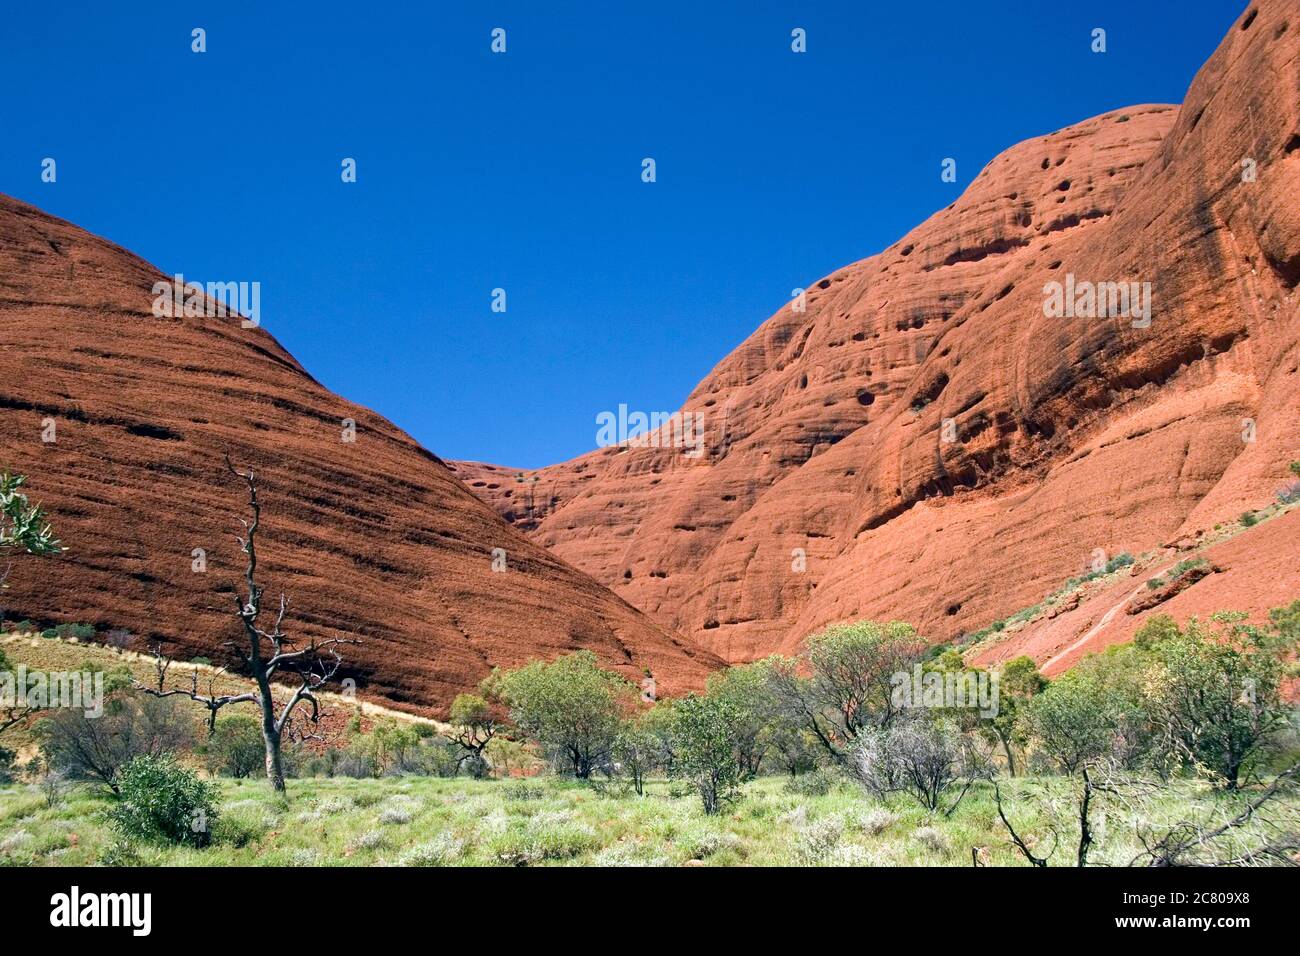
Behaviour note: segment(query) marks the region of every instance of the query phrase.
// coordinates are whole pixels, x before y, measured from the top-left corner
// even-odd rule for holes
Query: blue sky
[[[167,3],[10,5],[0,35],[0,189],[68,219],[190,279],[260,281],[263,324],[326,386],[387,416],[439,455],[535,468],[591,449],[600,410],[673,410],[712,367],[789,298],[790,291],[884,247],[959,194],[988,160],[1013,143],[1124,105],[1180,101],[1192,77],[1245,7],[1245,0],[1067,3],[553,3],[365,4]],[[957,184],[940,182],[942,158],[957,159]],[[58,160],[58,182],[40,182],[42,158]],[[358,182],[340,182],[342,158],[358,160]],[[1092,28],[1107,29],[1107,53],[1090,52]],[[207,53],[191,53],[192,28],[207,30]],[[790,51],[793,28],[807,30],[807,54]],[[490,32],[504,27],[508,52],[492,54]],[[642,158],[656,159],[657,183],[641,182]],[[507,312],[491,312],[491,289],[506,289]]]

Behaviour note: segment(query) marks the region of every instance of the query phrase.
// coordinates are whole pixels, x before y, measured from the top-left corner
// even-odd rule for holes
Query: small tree
[[[31,505],[27,497],[18,490],[25,482],[25,477],[6,471],[0,475],[0,551],[19,551],[39,557],[59,554],[65,549],[56,537],[41,505]],[[0,733],[18,724],[25,722],[43,708],[29,702],[25,689],[14,685],[15,696],[0,712]],[[0,650],[0,675],[8,676],[10,683],[17,680],[7,659]],[[11,563],[0,570],[0,589],[5,589]]]
[[[1143,719],[1140,703],[1107,678],[1108,669],[1098,664],[1099,659],[1090,658],[1052,681],[1045,690],[1033,697],[1025,709],[1022,729],[1033,737],[1040,752],[1069,774],[1077,773],[1085,766],[1103,757],[1115,757],[1132,761],[1125,742],[1136,735],[1129,730]]]
[[[752,664],[731,666],[710,676],[707,682],[707,694],[712,697],[726,698],[733,703],[739,716],[736,728],[736,757],[741,778],[749,781],[757,776],[772,746],[772,733],[784,718],[771,685],[771,661],[760,661]]]
[[[672,718],[675,758],[671,775],[689,781],[700,796],[705,814],[713,815],[719,812],[723,803],[735,797],[742,778],[741,768],[736,758],[737,745],[746,715],[735,701],[726,696],[688,694],[674,703]]]
[[[893,700],[893,675],[909,670],[925,652],[925,643],[910,625],[897,621],[884,624],[865,621],[836,625],[808,638],[802,662],[810,676],[801,676],[799,661],[771,659],[771,686],[789,717],[809,731],[837,763],[847,768],[851,765],[853,745],[864,730],[886,727],[902,710]]]
[[[588,779],[593,771],[609,761],[624,715],[631,711],[637,698],[636,688],[617,675],[600,668],[594,653],[584,650],[560,657],[550,663],[535,661],[513,671],[495,671],[484,686],[509,706],[512,721],[527,735],[538,741],[558,768],[580,779]]]
[[[24,476],[6,472],[0,475],[0,550],[18,550],[37,556],[48,556],[60,553],[65,549],[56,537],[41,505],[31,505],[27,497],[18,490],[26,481]],[[0,586],[3,586],[4,577],[0,575]]]
[[[1006,662],[999,673],[997,713],[987,720],[983,725],[1002,747],[1006,759],[1009,776],[1015,777],[1017,772],[1015,753],[1026,741],[1023,716],[1032,699],[1046,687],[1048,682],[1039,672],[1032,658],[1023,655]]]
[[[856,752],[856,770],[859,778],[870,792],[881,798],[896,792],[906,793],[931,812],[942,811],[945,816],[951,815],[976,780],[990,775],[987,762],[975,751],[969,738],[960,731],[950,718],[933,719],[928,714],[917,714],[893,722],[887,727],[867,732],[860,736]],[[948,803],[950,794],[960,784],[962,789]]]
[[[210,683],[207,695],[197,692],[197,671],[193,672],[189,689],[165,689],[166,665],[160,665],[157,687],[138,685],[144,692],[160,697],[180,695],[202,704],[209,710],[209,731],[214,731],[217,713],[222,707],[243,702],[254,702],[260,710],[266,774],[273,790],[283,792],[286,787],[281,744],[294,719],[294,711],[301,703],[309,706],[308,721],[317,724],[320,714],[317,693],[334,678],[343,663],[337,646],[360,643],[353,639],[331,638],[299,646],[281,630],[289,602],[282,591],[275,619],[269,631],[261,625],[264,589],[256,581],[257,562],[256,536],[260,528],[261,510],[254,471],[239,472],[226,457],[226,465],[231,474],[242,480],[247,490],[251,520],[241,520],[246,535],[235,537],[246,558],[244,597],[235,588],[236,616],[243,632],[242,639],[228,644],[252,677],[256,691],[218,696]],[[286,676],[295,682],[286,689],[287,699],[280,705],[274,696],[273,683]]]
[[[51,770],[66,772],[71,779],[94,781],[106,786],[115,794],[119,792],[118,772],[130,761],[139,756],[153,756],[188,748],[194,741],[193,725],[189,717],[171,701],[119,693],[106,700],[103,714],[97,718],[88,717],[79,709],[60,709],[36,724],[36,732],[47,764]]]
[[[638,715],[624,721],[615,741],[613,757],[618,770],[630,780],[633,788],[638,796],[643,795],[645,778],[656,765],[660,749],[659,740],[645,715]]]
[[[205,747],[210,771],[239,779],[248,777],[264,764],[265,752],[259,722],[251,716],[240,714],[232,714],[217,721]]]
[[[460,694],[454,699],[450,711],[450,729],[444,735],[460,748],[462,753],[457,762],[457,771],[465,766],[474,778],[487,778],[491,769],[485,753],[499,730],[499,724],[488,701],[482,695]]]
[[[1194,618],[1181,630],[1151,645],[1158,666],[1148,686],[1148,704],[1156,724],[1189,763],[1216,779],[1225,789],[1236,790],[1242,776],[1268,748],[1287,723],[1289,712],[1281,698],[1284,656],[1295,651],[1295,639],[1288,633],[1296,606],[1274,609],[1270,630],[1249,625],[1240,613],[1215,614],[1212,627]]]

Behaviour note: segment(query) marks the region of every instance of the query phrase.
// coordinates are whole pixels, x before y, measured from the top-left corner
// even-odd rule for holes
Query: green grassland
[[[780,777],[759,778],[717,817],[705,817],[696,797],[661,781],[650,783],[644,796],[600,791],[587,784],[551,777],[517,780],[488,780],[390,777],[375,779],[320,778],[290,781],[288,801],[275,797],[263,781],[219,780],[220,810],[208,848],[138,845],[126,851],[107,821],[112,799],[88,786],[77,787],[52,807],[36,785],[0,787],[0,865],[302,866],[743,865],[774,866],[972,866],[973,857],[992,866],[1027,865],[998,821],[991,784],[980,783],[950,817],[929,813],[904,800],[880,802],[848,782],[832,782],[825,793],[801,793]],[[1138,809],[1116,802],[1097,814],[1098,842],[1092,861],[1123,865],[1139,852],[1135,824],[1169,823],[1189,816],[1222,818],[1249,799],[1249,792],[1229,797],[1191,781],[1176,781]],[[1052,864],[1070,865],[1077,836],[1069,814],[1079,781],[1060,778],[1002,780],[1003,802],[1015,826],[1040,856],[1059,842]]]

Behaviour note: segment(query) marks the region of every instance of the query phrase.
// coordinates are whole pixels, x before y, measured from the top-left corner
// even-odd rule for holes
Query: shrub
[[[889,811],[882,808],[873,808],[863,813],[858,819],[858,823],[862,830],[870,835],[878,835],[883,832],[896,822],[897,817]]]
[[[830,793],[840,781],[839,775],[830,768],[820,767],[809,773],[793,777],[788,781],[785,788],[788,793],[804,796],[824,796]]]
[[[529,783],[520,783],[503,789],[503,796],[508,801],[525,801],[540,800],[544,798],[546,794],[545,788],[541,785]]]
[[[248,777],[264,765],[266,753],[259,720],[249,715],[231,715],[218,720],[214,730],[205,747],[208,768],[212,772],[236,778]]]
[[[122,767],[118,777],[120,802],[110,813],[111,824],[126,838],[148,842],[181,844],[200,847],[208,845],[212,827],[217,820],[216,793],[212,786],[200,780],[194,772],[180,765],[171,754],[137,756]]]
[[[386,845],[387,839],[384,833],[379,830],[371,830],[361,834],[349,843],[348,848],[353,851],[360,850],[372,850],[381,848]]]
[[[431,840],[414,846],[400,856],[398,865],[408,867],[437,867],[454,865],[464,853],[464,843],[447,832],[441,832]]]
[[[844,828],[843,822],[839,817],[831,816],[807,823],[796,831],[794,853],[795,859],[799,865],[808,866],[824,865],[829,862],[833,852],[839,847]]]
[[[946,852],[950,845],[948,839],[942,831],[932,826],[923,826],[917,828],[912,835],[914,840],[923,847],[931,852],[940,853]]]
[[[237,848],[241,848],[261,838],[274,824],[274,817],[266,808],[254,807],[226,808],[212,827],[213,842]]]
[[[111,843],[98,855],[97,862],[100,866],[118,868],[140,866],[142,862],[137,849],[129,840],[119,838]]]
[[[558,768],[581,779],[589,778],[592,772],[608,763],[625,713],[635,706],[636,690],[620,677],[599,667],[595,655],[587,650],[559,657],[551,663],[536,661],[510,672],[495,671],[483,686],[509,706],[512,719],[525,734],[538,741]]]
[[[965,735],[950,721],[932,719],[928,714],[899,718],[888,727],[863,735],[856,752],[855,768],[861,781],[869,792],[881,798],[896,792],[908,794],[927,810],[952,814],[975,779],[986,773]],[[959,784],[962,788],[944,809],[950,794]]]
[[[600,842],[594,831],[562,814],[539,814],[525,821],[512,821],[503,831],[491,837],[488,847],[490,853],[499,863],[512,866],[529,866],[548,860],[570,859],[599,846]]]
[[[1258,517],[1254,511],[1249,510],[1242,513],[1239,520],[1241,526],[1248,528],[1253,526],[1258,523]]]
[[[1283,659],[1294,647],[1292,618],[1287,608],[1271,612],[1272,629],[1266,630],[1244,623],[1241,615],[1215,615],[1216,628],[1192,619],[1181,633],[1174,633],[1152,647],[1158,668],[1148,683],[1148,704],[1165,737],[1174,743],[1184,758],[1229,789],[1236,789],[1242,775],[1265,754],[1287,724],[1288,709],[1281,698]]]
[[[98,781],[116,793],[120,792],[117,777],[122,768],[136,757],[151,756],[188,749],[193,741],[193,723],[189,716],[170,698],[139,697],[122,693],[105,701],[103,714],[96,719],[77,709],[61,709],[58,713],[39,722],[36,730],[46,762],[51,769],[66,772],[71,779]]]
[[[1124,567],[1130,566],[1134,564],[1135,560],[1132,554],[1127,552],[1123,552],[1111,558],[1106,564],[1105,569],[1105,573],[1109,574]]]
[[[736,851],[740,846],[740,839],[732,834],[702,827],[695,827],[682,834],[677,841],[680,848],[692,859],[705,859],[727,850]]]
[[[901,622],[878,623],[866,620],[834,626],[807,638],[803,663],[774,657],[770,662],[770,687],[786,713],[823,744],[831,758],[846,766],[852,761],[852,747],[861,732],[886,724],[898,710],[894,702],[892,675],[908,669],[923,656],[927,646],[911,626]]]
[[[11,783],[15,778],[15,763],[17,755],[15,751],[0,746],[0,784]]]
[[[1293,482],[1277,490],[1275,494],[1276,499],[1280,504],[1287,505],[1300,500],[1300,482]]]
[[[1067,774],[1072,774],[1093,761],[1115,753],[1117,742],[1127,721],[1138,719],[1139,705],[1126,694],[1122,695],[1093,667],[1082,664],[1061,675],[1031,701],[1025,713],[1026,728],[1043,754]]]
[[[744,719],[744,712],[730,697],[692,694],[676,701],[673,708],[672,732],[675,757],[672,770],[673,775],[690,783],[700,797],[704,812],[711,815],[719,812],[723,803],[735,797],[742,775],[736,756],[739,729]]]
[[[379,818],[379,823],[390,825],[405,825],[410,823],[412,819],[412,815],[410,811],[402,807],[388,807],[381,812]]]

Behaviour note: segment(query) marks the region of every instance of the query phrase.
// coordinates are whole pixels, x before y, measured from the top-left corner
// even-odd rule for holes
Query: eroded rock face
[[[360,637],[364,644],[344,650],[361,691],[419,711],[442,713],[456,693],[473,687],[491,668],[587,647],[634,680],[649,666],[663,693],[698,686],[719,660],[664,630],[597,583],[511,528],[453,478],[443,463],[386,420],[320,387],[267,333],[226,317],[160,318],[152,314],[154,282],[167,279],[138,257],[25,204],[0,196],[0,465],[29,475],[29,495],[45,504],[68,551],[59,559],[17,559],[1,601],[8,621],[81,622],[133,631],[136,649],[165,637],[174,656],[223,658],[222,643],[238,636],[231,588],[244,568],[233,537],[246,513],[244,493],[225,471],[223,454],[259,473],[264,514],[258,555],[271,602],[283,588],[291,598],[287,630],[296,635]],[[356,421],[356,442],[342,442],[344,418]],[[503,548],[506,572],[492,571],[492,549]],[[206,573],[194,573],[195,548],[205,551]],[[46,419],[53,422],[55,442],[42,441]]]
[[[803,313],[785,305],[699,383],[683,410],[706,415],[707,454],[694,461],[675,447],[608,448],[532,473],[474,463],[453,463],[458,475],[508,519],[647,613],[732,662],[794,649],[809,632],[831,621],[857,617],[906,618],[936,640],[952,638],[1033,602],[1102,553],[1140,552],[1263,504],[1300,451],[1300,353],[1297,343],[1300,266],[1300,12],[1294,2],[1264,2],[1246,12],[1193,82],[1183,106],[1149,105],[1119,110],[1013,147],[988,164],[960,198],[884,251],[812,284]],[[1150,316],[1048,316],[1043,306],[1049,283],[1150,283]]]

